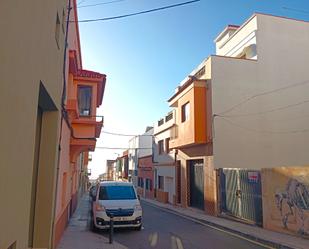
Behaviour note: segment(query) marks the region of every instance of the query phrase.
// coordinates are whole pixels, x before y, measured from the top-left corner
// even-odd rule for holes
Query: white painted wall
[[[243,50],[244,48],[256,43],[257,18],[256,16],[253,16],[243,25],[223,42],[220,40],[216,42],[216,55],[225,56],[230,56],[235,57],[240,54]]]
[[[136,136],[129,140],[128,159],[129,174],[132,178],[132,181],[135,186],[137,186],[137,176],[138,158],[146,156],[152,155],[153,137],[153,133],[154,129],[150,129],[149,131],[144,133],[144,134]],[[146,149],[140,149],[142,148],[148,148]],[[132,174],[130,173],[133,172]]]
[[[138,158],[144,157],[147,156],[152,155],[153,136],[153,134],[154,130],[153,128],[139,136],[139,148],[143,148],[138,150]],[[145,149],[146,148],[148,149]]]
[[[153,158],[155,163],[162,164],[167,163],[165,164],[170,164],[174,162],[175,155],[175,151],[173,150],[172,150],[168,153],[164,153],[160,155],[159,156],[158,145],[159,140],[163,140],[164,147],[164,151],[166,151],[166,146],[165,141],[166,139],[171,137],[172,128],[175,124],[176,118],[176,113],[177,112],[173,111],[173,118],[165,123],[165,116],[164,119],[164,124],[158,126],[158,121],[154,126],[154,140],[155,142],[153,150]]]
[[[220,114],[226,117],[215,117],[214,124],[215,131],[213,140],[214,152],[214,164],[216,168],[260,168],[284,166],[294,166],[309,165],[309,159],[308,147],[309,135],[309,23],[305,22],[265,15],[259,14],[247,24],[257,26],[256,37],[258,61],[212,56],[211,61],[212,109],[214,114]],[[254,29],[244,26],[242,31],[236,32],[230,42],[237,43],[234,39],[241,40],[240,33],[244,37]],[[226,44],[223,53],[228,53],[229,48],[234,46]],[[280,88],[283,90],[273,91]]]
[[[156,178],[157,188],[158,186],[158,177],[160,176],[164,176],[164,192],[169,192],[169,202],[172,203],[173,203],[173,197],[175,194],[175,167],[173,166],[155,166],[156,172],[157,170]],[[169,187],[167,183],[167,177],[170,177],[172,181],[170,188]]]

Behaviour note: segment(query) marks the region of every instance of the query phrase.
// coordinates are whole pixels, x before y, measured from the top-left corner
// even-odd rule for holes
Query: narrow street
[[[216,230],[193,221],[153,206],[143,201],[143,224],[144,228],[140,231],[136,231],[128,229],[117,229],[115,232],[114,240],[119,243],[131,249],[144,249],[148,248],[173,249],[237,249],[260,248],[270,248],[259,244],[255,244],[245,239],[238,238],[221,231]],[[108,238],[108,232],[99,233]]]

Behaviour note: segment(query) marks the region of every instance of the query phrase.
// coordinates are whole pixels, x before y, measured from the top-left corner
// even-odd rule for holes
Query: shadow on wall
[[[262,171],[263,187],[263,200],[264,222],[264,227],[268,229],[283,232],[296,234],[309,239],[309,167],[293,167],[291,168],[263,169]]]

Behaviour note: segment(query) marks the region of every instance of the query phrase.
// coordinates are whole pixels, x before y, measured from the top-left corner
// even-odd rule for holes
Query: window
[[[169,145],[170,139],[171,138],[166,138],[165,141],[165,149],[166,153],[169,153],[170,151]]]
[[[92,91],[92,87],[88,86],[79,86],[78,89],[78,98],[79,114],[82,116],[90,116],[91,114],[91,103]]]
[[[144,178],[138,177],[138,186],[142,188],[144,187],[144,183],[143,179]]]
[[[146,190],[152,190],[152,180],[150,179],[146,179]]]
[[[59,38],[60,40],[60,21],[58,13],[57,12],[56,20],[55,35],[55,37],[58,49],[60,49]]]
[[[158,141],[158,145],[159,155],[162,154],[163,154],[164,150],[163,140],[159,140],[161,141]]]
[[[164,123],[164,119],[160,119],[158,122],[158,126],[160,126]]]
[[[99,200],[129,200],[136,199],[136,195],[133,186],[123,186],[120,185],[116,186],[101,186],[100,189],[99,196]]]
[[[182,118],[182,122],[184,122],[188,120],[190,115],[190,104],[188,101],[186,104],[182,105],[181,110]]]
[[[158,176],[158,187],[160,190],[164,190],[164,176]]]

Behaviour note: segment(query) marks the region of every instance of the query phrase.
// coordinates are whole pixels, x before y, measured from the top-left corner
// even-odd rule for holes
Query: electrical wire
[[[78,2],[77,5],[77,6],[85,2],[87,0],[82,0]]]
[[[134,148],[118,147],[107,147],[98,146],[94,147],[97,149],[101,149],[116,150],[144,150],[142,149],[146,150],[153,149],[153,148],[142,147],[138,148]]]
[[[110,4],[115,3],[126,1],[127,0],[114,0],[115,1],[100,2],[102,3],[92,4],[79,6],[76,8],[82,8],[93,7],[97,6]]]
[[[284,106],[268,110],[259,112],[243,114],[227,115],[217,115],[215,116],[231,118],[236,117],[244,117],[260,115],[274,112],[283,110],[305,104],[305,103],[309,103],[309,100],[305,100],[297,103]]]
[[[199,0],[193,0],[191,1],[183,2],[176,4],[166,6],[152,9],[128,14],[117,16],[103,18],[91,19],[80,20],[77,22],[82,23],[87,23],[92,22],[105,21],[117,19],[129,17],[139,15],[157,11],[159,11],[167,9],[181,6],[190,4],[201,1]],[[74,21],[69,21],[72,22],[76,22]]]
[[[256,94],[244,100],[222,112],[221,112],[216,115],[222,115],[226,113],[228,113],[239,107],[252,100],[258,97],[259,97],[275,93],[286,90],[292,88],[308,84],[309,83],[308,79],[307,81],[304,81],[293,84],[283,87],[275,89],[268,91],[263,92],[258,94]]]
[[[228,119],[221,116],[217,116],[219,117],[223,120],[232,125],[239,128],[243,129],[247,131],[258,133],[275,134],[293,134],[304,133],[309,132],[309,129],[294,130],[288,131],[278,131],[266,130],[262,130],[252,129],[239,124],[232,121]]]
[[[101,133],[104,133],[109,135],[120,136],[136,137],[139,136],[149,136],[154,137],[154,135],[146,135],[148,134],[143,135],[129,134],[116,133],[112,132],[105,131],[101,131]]]
[[[309,11],[299,9],[287,7],[285,6],[281,8],[287,10],[291,11],[298,12],[306,14],[309,14]]]

